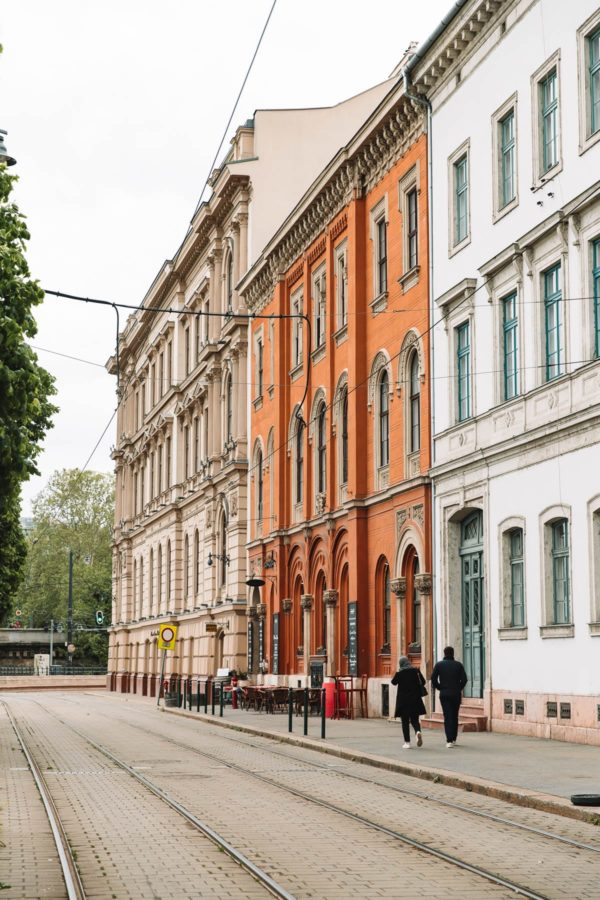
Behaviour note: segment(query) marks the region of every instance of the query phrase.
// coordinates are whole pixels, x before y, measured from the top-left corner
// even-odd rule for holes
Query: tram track
[[[261,782],[297,798],[360,824],[418,851],[520,896],[536,900],[548,900],[548,896],[463,859],[411,837],[404,833],[357,813],[261,774],[248,769],[207,750],[201,750],[186,743],[127,721],[128,726],[148,736],[160,739],[179,748],[224,766],[244,776]],[[55,713],[45,708],[46,712],[131,775],[162,799],[169,796],[159,786],[135,770],[110,750],[85,734]],[[390,786],[364,778],[360,780],[386,788]],[[533,829],[539,836],[552,837],[550,833]],[[233,739],[237,743],[254,748],[250,743]],[[595,849],[581,843],[580,849]],[[504,820],[505,824],[514,825],[510,820]],[[317,768],[318,764],[307,763]],[[304,760],[294,760],[306,764]],[[329,767],[321,767],[331,772]]]
[[[294,896],[209,825],[161,788],[110,751],[57,716],[37,701],[31,701],[70,730],[134,779],[183,818],[206,838],[213,843],[241,868],[243,869],[271,895],[284,900],[297,900]],[[38,789],[47,814],[58,854],[68,900],[86,900],[87,895],[67,833],[47,783],[7,702],[2,700],[3,705]]]

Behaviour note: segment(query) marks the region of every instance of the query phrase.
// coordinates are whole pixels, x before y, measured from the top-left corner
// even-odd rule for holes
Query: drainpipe
[[[431,403],[430,408],[430,463],[432,467],[435,460],[435,380],[433,376],[435,333],[432,326],[434,319],[433,284],[433,258],[433,199],[432,134],[432,108],[429,99],[423,95],[411,90],[410,71],[417,58],[416,54],[410,61],[403,74],[405,96],[424,107],[427,115],[427,172],[428,194],[428,292],[430,325],[429,342],[429,378]],[[433,644],[432,652],[434,665],[437,657],[436,566],[436,523],[435,486],[431,483],[431,518],[432,536],[431,559],[432,589]],[[421,55],[428,44],[427,40],[420,50]],[[443,21],[438,28],[439,34],[445,25]],[[462,6],[465,0],[456,4],[457,10]],[[435,694],[431,699],[435,710]]]

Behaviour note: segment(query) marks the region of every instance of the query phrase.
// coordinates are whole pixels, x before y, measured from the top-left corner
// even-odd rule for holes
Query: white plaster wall
[[[487,374],[498,362],[493,340],[492,316],[478,268],[600,178],[600,143],[579,155],[577,30],[597,8],[597,0],[577,0],[576,4],[549,0],[522,0],[508,17],[506,33],[501,37],[498,27],[463,69],[459,85],[453,80],[433,101],[433,175],[434,299],[439,297],[464,278],[477,278],[474,370],[479,372],[476,379],[474,413],[479,414],[493,405],[493,374]],[[552,181],[551,186],[532,193],[533,176],[531,104],[531,75],[559,48],[561,55],[560,64],[562,171]],[[517,129],[518,207],[493,224],[492,115],[515,91],[518,95]],[[470,139],[470,187],[471,243],[451,258],[448,253],[449,203],[448,157],[466,140]],[[435,430],[437,434],[455,423],[455,408],[448,403],[449,347],[443,325],[435,326]],[[581,334],[579,322],[573,321],[569,334],[569,358],[580,360]],[[582,294],[574,265],[569,270],[573,296]],[[531,388],[537,373],[532,369],[526,369],[527,389]],[[526,314],[532,320],[534,307],[526,306]],[[441,318],[436,308],[433,319]],[[550,189],[555,197],[547,197]]]

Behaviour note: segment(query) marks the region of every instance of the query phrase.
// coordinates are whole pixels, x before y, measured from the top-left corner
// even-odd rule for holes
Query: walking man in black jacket
[[[454,659],[454,647],[444,647],[444,658],[436,664],[432,672],[431,681],[434,688],[439,691],[444,717],[444,724],[447,742],[446,746],[449,750],[455,746],[458,730],[458,719],[462,690],[469,681],[462,663]]]

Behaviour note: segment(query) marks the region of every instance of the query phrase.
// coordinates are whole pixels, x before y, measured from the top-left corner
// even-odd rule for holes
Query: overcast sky
[[[7,149],[17,158],[20,181],[13,196],[28,219],[32,237],[27,254],[32,272],[44,288],[118,301],[139,303],[164,260],[173,256],[185,231],[273,0],[172,0],[21,0],[3,4],[0,14],[0,127],[8,130]],[[420,4],[403,0],[279,0],[234,119],[234,127],[261,108],[331,105],[387,78],[411,40],[424,41],[451,6],[450,0],[429,0]],[[115,409],[114,380],[102,367],[115,348],[114,311],[49,297],[37,313],[39,361],[56,376],[59,410],[40,459],[41,477],[32,479],[23,490],[23,515],[30,515],[31,501],[57,468],[83,467]],[[110,448],[115,441],[114,421],[88,465],[91,470],[111,471]],[[96,367],[49,354],[47,349],[99,363]]]

